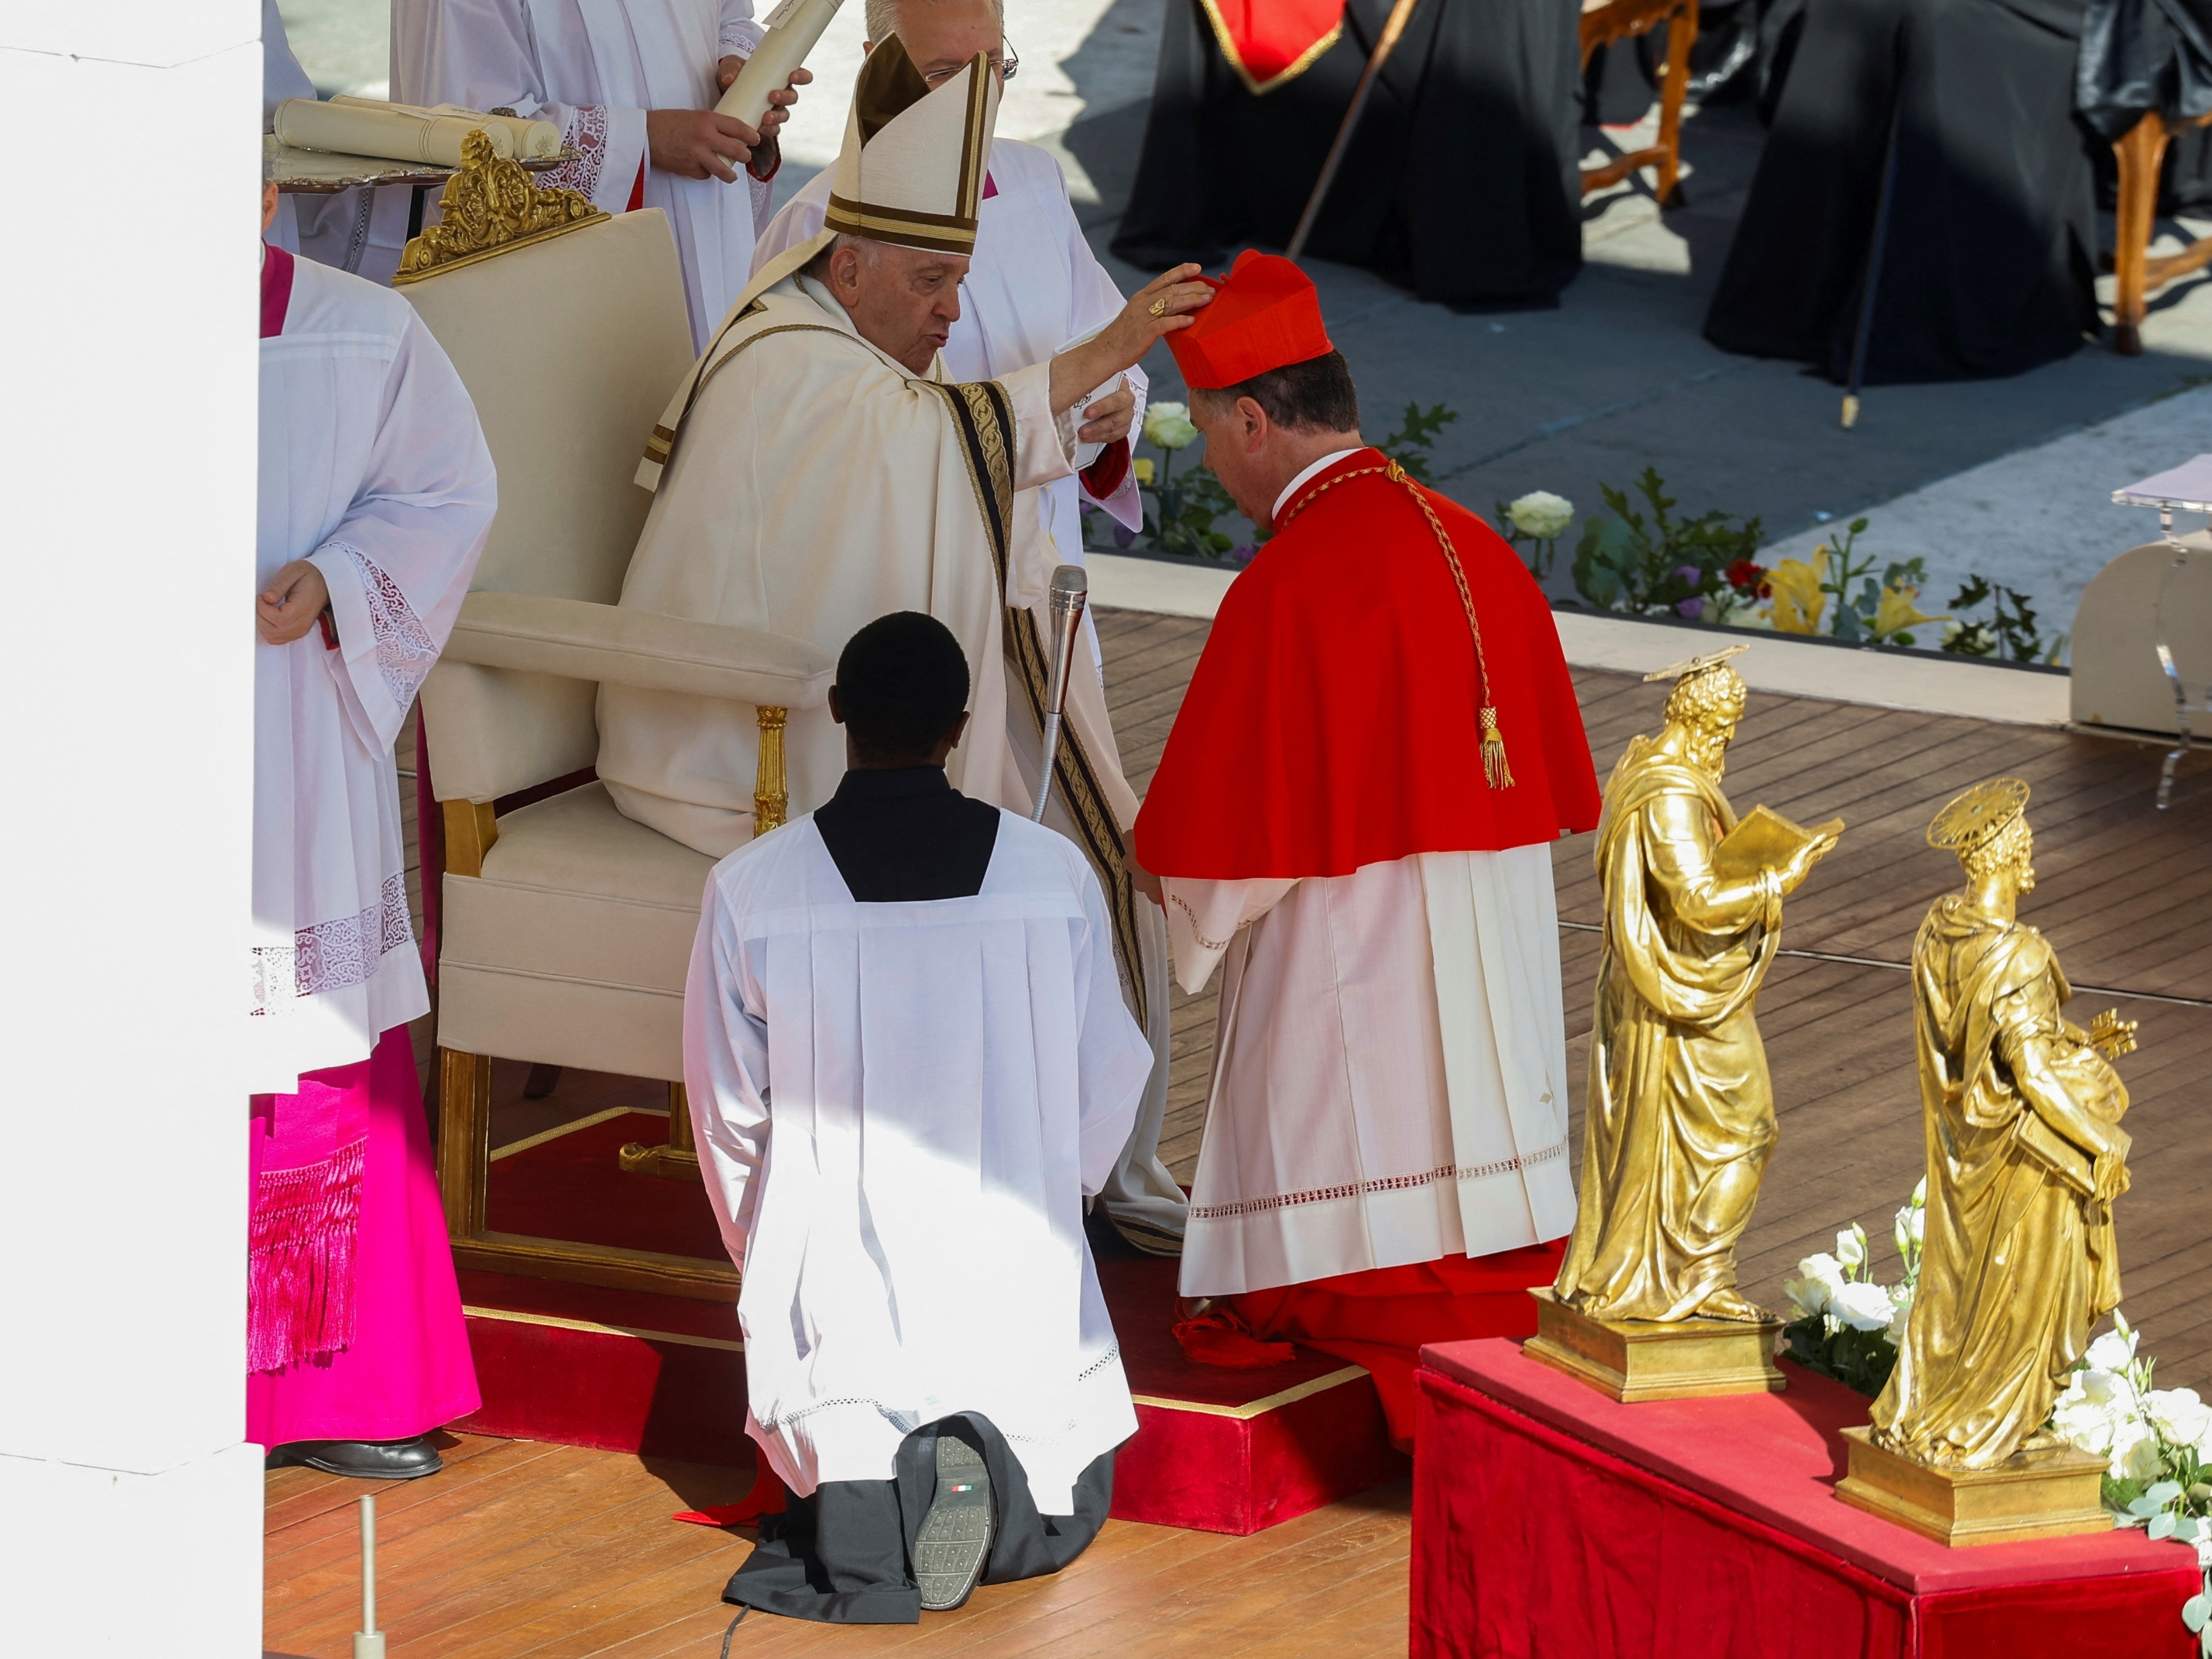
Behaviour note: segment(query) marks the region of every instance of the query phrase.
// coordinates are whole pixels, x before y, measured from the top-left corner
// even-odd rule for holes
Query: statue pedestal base
[[[1522,1346],[1524,1356],[1566,1372],[1619,1402],[1633,1403],[1650,1401],[1782,1391],[1786,1384],[1771,1358],[1781,1322],[1753,1323],[1700,1318],[1670,1322],[1596,1320],[1559,1304],[1548,1288],[1531,1291],[1539,1305],[1537,1334]]]
[[[2068,1448],[2020,1452],[1996,1468],[1973,1470],[1939,1468],[1913,1462],[1874,1443],[1868,1426],[1843,1429],[1848,1446],[1848,1474],[1836,1489],[1839,1499],[1947,1545],[1981,1544],[2112,1531],[2112,1520],[2100,1499],[2106,1460]]]

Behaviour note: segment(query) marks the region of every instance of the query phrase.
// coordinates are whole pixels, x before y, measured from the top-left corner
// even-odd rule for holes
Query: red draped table
[[[1588,1659],[1615,1655],[1651,1659],[2057,1659],[2103,1653],[2137,1659],[2197,1659],[2179,1608],[2201,1585],[2193,1550],[2130,1532],[1951,1549],[1838,1501],[1832,1490],[1844,1467],[1841,1429],[1867,1421],[1867,1401],[1837,1384],[1789,1365],[1786,1393],[1623,1406],[1522,1354],[1516,1341],[1490,1340],[1428,1346],[1421,1357],[1413,1530],[1411,1652],[1415,1659]]]

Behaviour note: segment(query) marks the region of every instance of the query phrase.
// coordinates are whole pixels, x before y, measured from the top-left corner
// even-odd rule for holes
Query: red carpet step
[[[1301,1349],[1291,1361],[1260,1370],[1233,1371],[1190,1364],[1173,1340],[1176,1262],[1135,1255],[1102,1258],[1097,1265],[1135,1401],[1139,1430],[1116,1461],[1115,1518],[1246,1535],[1404,1474],[1408,1462],[1389,1446],[1372,1382],[1361,1368]],[[734,1309],[725,1304],[481,1272],[463,1272],[461,1287],[484,1406],[459,1427],[483,1433],[739,1467],[754,1462],[744,1431],[744,1364]],[[721,1259],[720,1238],[700,1190],[616,1168],[616,1150],[626,1141],[665,1139],[665,1119],[626,1113],[500,1157],[493,1164],[489,1218],[493,1230]]]

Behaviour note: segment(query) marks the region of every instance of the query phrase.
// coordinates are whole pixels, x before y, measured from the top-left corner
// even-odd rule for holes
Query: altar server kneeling
[[[410,920],[393,743],[457,617],[495,511],[495,470],[471,400],[446,356],[404,300],[362,279],[267,246],[262,271],[252,915],[252,1103],[246,1439],[270,1449],[270,1461],[372,1478],[413,1478],[441,1467],[425,1432],[475,1411],[479,1401],[408,1028],[430,1005]],[[279,207],[272,188],[264,192],[264,231]]]
[[[830,708],[844,727],[848,770],[830,801],[723,859],[709,879],[685,996],[685,1079],[711,1202],[741,1275],[750,1436],[793,1496],[724,1592],[737,1604],[829,1623],[902,1623],[963,1601],[975,1583],[1035,1577],[1063,1568],[1096,1536],[1110,1502],[1114,1451],[1137,1427],[1119,1351],[1084,1234],[1083,1210],[1126,1142],[1153,1060],[1121,994],[1105,900],[1085,854],[1060,835],[955,791],[944,769],[968,721],[969,665],[951,631],[928,616],[900,611],[865,626],[842,651]]]
[[[1571,680],[1545,598],[1513,551],[1469,512],[1418,484],[1359,436],[1357,390],[1324,328],[1314,286],[1290,260],[1248,252],[1190,327],[1169,336],[1212,469],[1248,516],[1276,532],[1225,594],[1134,831],[1139,865],[1159,877],[1179,981],[1194,994],[1224,963],[1212,1080],[1181,1267],[1183,1295],[1220,1303],[1177,1330],[1193,1357],[1249,1365],[1289,1355],[1261,1342],[1289,1337],[1369,1367],[1398,1440],[1412,1437],[1412,1366],[1422,1342],[1534,1333],[1530,1286],[1551,1282],[1575,1218],[1558,931],[1549,842],[1596,823],[1600,796]]]

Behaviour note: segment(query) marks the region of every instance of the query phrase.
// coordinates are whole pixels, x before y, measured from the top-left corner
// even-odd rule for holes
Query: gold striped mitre
[[[970,255],[1002,84],[984,54],[979,53],[957,74],[932,91],[895,33],[874,46],[859,75],[842,147],[835,166],[824,223],[827,230],[920,250]]]

